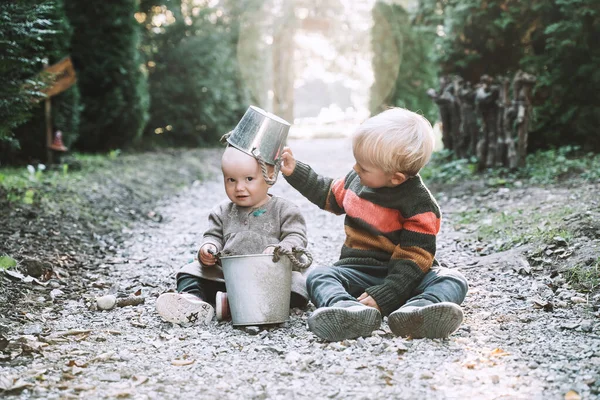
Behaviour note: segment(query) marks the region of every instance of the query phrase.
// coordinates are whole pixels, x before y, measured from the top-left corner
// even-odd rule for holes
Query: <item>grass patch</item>
[[[559,183],[570,179],[593,182],[600,180],[600,154],[584,153],[578,146],[566,146],[561,148],[535,152],[527,156],[526,166],[515,171],[511,171],[505,168],[489,169],[480,173],[477,172],[476,159],[454,159],[451,151],[444,150],[434,153],[430,163],[422,169],[421,175],[425,181],[440,184],[453,184],[477,178],[483,178],[488,186],[512,186],[518,181],[526,181],[531,184],[538,184],[542,185]]]
[[[559,238],[569,243],[574,233],[562,227],[563,218],[574,211],[569,207],[554,209],[551,213],[518,209],[507,211],[499,211],[488,208],[484,209],[457,213],[453,218],[456,230],[467,229],[473,231],[478,241],[490,243],[495,243],[494,250],[503,251],[525,244],[532,244],[537,247],[553,243]]]
[[[589,265],[580,264],[566,270],[564,274],[568,282],[576,288],[583,291],[590,292],[600,288],[600,257],[599,257]]]

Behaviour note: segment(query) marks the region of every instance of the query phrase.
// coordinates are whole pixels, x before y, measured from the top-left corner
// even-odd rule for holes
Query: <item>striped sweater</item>
[[[387,275],[382,284],[366,288],[366,292],[376,301],[385,316],[396,310],[409,299],[413,291],[433,265],[436,248],[436,236],[440,228],[441,214],[437,203],[418,175],[395,187],[386,187],[374,189],[363,186],[356,172],[351,171],[343,178],[335,180],[321,176],[314,172],[311,167],[301,162],[297,161],[293,174],[285,178],[289,183],[309,200],[324,210],[337,214],[346,214],[344,223],[345,227],[346,239],[341,251],[340,260],[333,265],[340,266],[387,266]]]

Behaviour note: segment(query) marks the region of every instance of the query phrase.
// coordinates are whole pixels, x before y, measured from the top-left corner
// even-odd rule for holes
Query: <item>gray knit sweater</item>
[[[208,243],[215,245],[218,251],[228,255],[260,254],[269,246],[280,246],[286,250],[294,248],[306,248],[307,242],[305,220],[297,206],[291,202],[283,198],[270,195],[271,197],[268,202],[259,208],[239,207],[230,201],[226,200],[214,207],[209,216],[209,225],[203,236],[200,247]],[[223,275],[220,266],[203,267],[198,263],[192,263],[183,267],[179,272],[186,273],[212,280],[222,280]]]

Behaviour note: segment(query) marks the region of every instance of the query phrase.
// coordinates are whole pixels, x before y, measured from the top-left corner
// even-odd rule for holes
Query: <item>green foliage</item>
[[[199,145],[216,143],[221,136],[233,128],[247,107],[248,101],[246,93],[242,85],[236,57],[236,48],[238,29],[236,19],[231,17],[232,11],[207,7],[197,7],[194,12],[184,16],[177,1],[143,2],[149,18],[157,9],[157,3],[164,7],[157,10],[164,15],[169,11],[174,19],[171,24],[160,28],[148,23],[144,47],[148,61],[151,102],[151,117],[145,136],[155,143],[166,143],[170,145]]]
[[[72,57],[78,76],[78,83],[84,108],[81,115],[80,137],[76,144],[77,149],[88,151],[105,151],[121,147],[140,138],[148,118],[149,97],[147,83],[139,50],[141,29],[133,16],[138,9],[138,0],[120,0],[111,2],[83,2],[75,1],[66,3],[67,13],[74,30],[72,45]]]
[[[600,136],[597,132],[600,122],[600,72],[597,67],[600,63],[600,50],[597,42],[600,35],[600,3],[595,0],[556,0],[549,3],[540,2],[536,10],[541,16],[531,36],[533,51],[526,54],[521,63],[522,67],[534,71],[538,77],[536,88],[536,118],[538,122],[534,128],[535,132],[530,137],[530,144],[535,148],[547,147],[548,144],[558,145],[579,144],[587,150],[600,151]]]
[[[440,183],[449,184],[464,181],[473,178],[477,170],[477,165],[476,160],[460,159],[456,159],[451,151],[447,150],[443,150],[434,153],[430,162],[420,172],[421,177],[426,181],[436,183]]]
[[[579,264],[565,271],[565,276],[568,282],[578,289],[590,292],[600,287],[600,257],[598,257],[589,265],[585,265]]]
[[[41,68],[48,41],[56,32],[53,28],[52,14],[54,1],[47,1],[24,0],[20,1],[0,2],[0,154],[4,160],[7,152],[11,152],[19,148],[19,140],[14,133],[15,128],[27,121],[30,117],[31,110],[34,106],[32,99],[40,99],[42,95],[39,91],[44,85],[43,80],[34,76]]]
[[[472,82],[477,82],[483,74],[512,77],[517,70],[522,69],[537,76],[537,83],[534,89],[534,120],[528,146],[532,150],[578,143],[587,150],[600,151],[600,136],[596,134],[600,121],[599,105],[600,73],[597,67],[600,62],[600,48],[595,44],[600,36],[600,7],[597,0],[536,0],[528,2],[518,2],[507,0],[421,0],[416,21],[420,24],[432,27],[444,27],[437,37],[435,57],[442,73],[459,75]]]
[[[34,163],[45,159],[46,145],[46,126],[44,102],[40,102],[34,108],[30,119],[15,130],[16,136],[20,143],[20,151],[11,153],[6,156],[10,163]],[[69,147],[78,137],[80,111],[81,110],[79,88],[74,84],[71,88],[51,98],[51,104],[53,131],[58,130],[62,131],[64,143]],[[54,0],[53,6],[49,13],[48,19],[55,33],[46,37],[43,43],[43,49],[39,52],[45,55],[50,66],[69,55],[69,46],[72,34],[72,30],[65,14],[63,0]],[[41,70],[42,66],[38,65],[37,70],[31,71],[32,75]]]
[[[434,153],[429,164],[424,167],[420,174],[425,181],[440,184],[447,184],[470,180],[477,178],[483,178],[488,186],[494,187],[501,186],[512,186],[521,181],[539,185],[553,184],[570,180],[578,180],[594,182],[600,180],[600,154],[584,153],[579,146],[567,146],[556,149],[540,150],[527,156],[527,166],[514,172],[504,168],[486,170],[481,174],[477,173],[475,160],[453,159],[452,153],[446,150]]]
[[[16,267],[17,263],[16,260],[11,257],[4,255],[5,256],[0,256],[0,270],[5,270],[10,269]]]
[[[372,31],[373,65],[375,81],[371,89],[370,109],[372,113],[377,113],[390,106],[399,106],[421,113],[431,121],[437,120],[437,107],[426,94],[426,90],[434,85],[436,73],[432,55],[432,47],[433,35],[431,30],[426,27],[411,24],[410,16],[402,6],[378,1],[373,10],[374,23]],[[395,83],[390,91],[390,79],[395,77]]]

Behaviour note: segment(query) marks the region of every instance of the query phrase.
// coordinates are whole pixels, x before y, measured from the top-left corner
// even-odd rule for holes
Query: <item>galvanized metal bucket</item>
[[[227,139],[228,143],[242,151],[254,156],[260,156],[267,164],[276,165],[286,141],[290,127],[290,123],[279,117],[255,106],[250,106],[242,118]]]
[[[292,276],[292,264],[288,257],[282,257],[275,263],[272,254],[254,254],[250,255],[231,256],[219,257],[222,266],[233,325],[253,325],[276,324],[285,322],[289,316]]]

